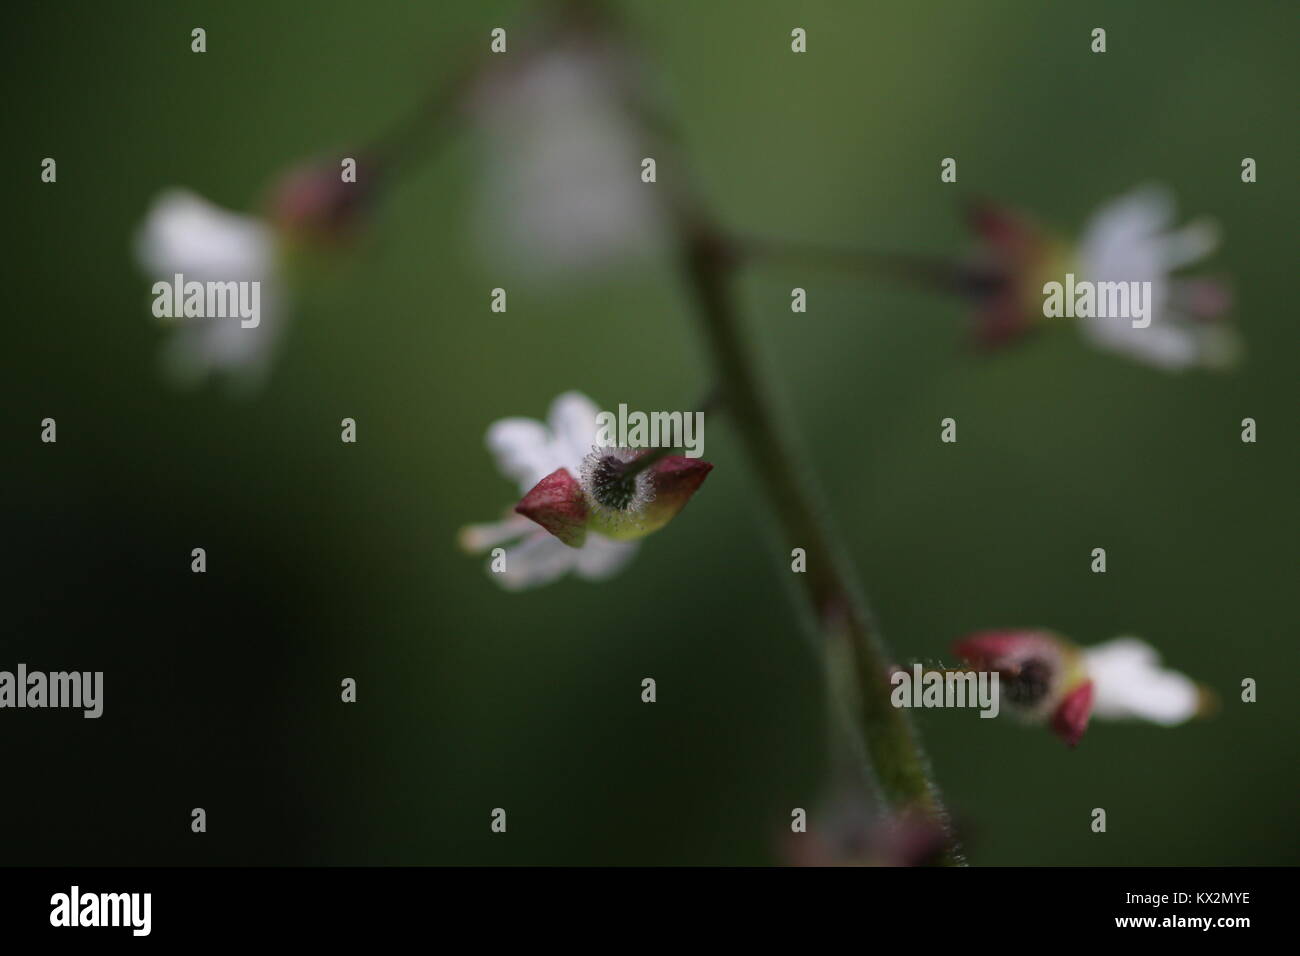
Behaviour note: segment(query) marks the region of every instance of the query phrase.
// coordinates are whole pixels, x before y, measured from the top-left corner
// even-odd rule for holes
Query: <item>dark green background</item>
[[[160,188],[185,184],[224,206],[250,209],[286,165],[362,142],[395,122],[495,27],[520,24],[518,3],[46,3],[13,10],[4,36],[8,285],[3,448],[9,625],[0,637],[0,665],[105,670],[106,716],[4,711],[3,863],[770,863],[791,806],[816,806],[823,762],[819,672],[800,635],[754,479],[724,418],[711,419],[705,449],[716,470],[682,518],[646,543],[629,572],[603,586],[568,580],[539,592],[505,595],[453,543],[461,524],[492,518],[514,495],[481,444],[486,425],[505,414],[542,415],[554,394],[577,387],[608,407],[689,408],[707,381],[690,302],[666,260],[582,281],[527,286],[477,252],[472,237],[478,143],[457,139],[385,196],[366,243],[310,279],[269,388],[253,401],[233,401],[217,387],[178,393],[160,381],[147,282],[131,261],[130,238]],[[1232,276],[1249,357],[1236,374],[1169,376],[1090,349],[1069,329],[993,359],[971,354],[961,304],[841,276],[786,269],[750,274],[742,287],[749,328],[896,654],[930,660],[972,628],[1049,625],[1086,643],[1135,632],[1224,697],[1217,718],[1177,729],[1095,723],[1076,753],[1045,732],[958,711],[922,713],[918,722],[975,864],[1297,863],[1294,590],[1295,7],[1293,3],[646,3],[621,4],[652,60],[713,209],[741,230],[860,247],[963,251],[961,199],[1000,198],[1075,230],[1097,203],[1146,180],[1169,182],[1187,213],[1217,216],[1227,241],[1209,271]],[[509,313],[488,312],[488,289],[510,286]],[[943,156],[959,158],[959,184],[937,183]],[[809,289],[808,314],[789,313],[790,286]],[[360,703],[338,703],[341,677],[358,679]],[[508,808],[509,835],[489,834],[489,811]],[[39,420],[58,418],[58,445],[39,444]],[[943,416],[959,419],[958,445],[937,441]],[[1243,676],[1259,680],[1259,703],[1237,702]],[[358,445],[338,442],[341,417],[359,421]],[[188,572],[193,546],[208,548],[209,574]],[[1108,548],[1109,573],[1089,574],[1089,551]],[[789,53],[791,27],[808,29],[809,53]],[[208,54],[189,53],[191,27],[208,29]],[[193,806],[207,808],[209,834],[188,832]],[[1088,52],[1092,27],[1108,29],[1109,53]],[[658,679],[659,703],[639,703],[642,677]],[[58,159],[58,184],[38,181],[42,157]],[[1241,157],[1259,161],[1259,183],[1240,183]],[[1243,416],[1259,421],[1258,444],[1238,441]],[[1107,808],[1109,833],[1089,832],[1090,809]]]

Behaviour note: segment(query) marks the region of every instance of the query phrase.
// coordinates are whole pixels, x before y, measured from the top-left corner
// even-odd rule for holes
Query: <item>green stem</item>
[[[744,342],[731,285],[738,259],[734,250],[717,231],[699,221],[683,218],[680,237],[684,268],[701,315],[722,402],[731,417],[780,524],[785,547],[805,549],[808,569],[798,576],[825,647],[831,705],[856,729],[885,800],[895,812],[921,812],[938,822],[948,836],[945,863],[962,862],[938,792],[930,780],[928,764],[906,714],[890,703],[891,659],[855,587],[851,566],[815,507],[805,479],[794,465],[795,457],[777,421]]]
[[[761,264],[788,265],[835,270],[854,275],[892,280],[923,289],[961,295],[978,295],[996,291],[1005,280],[997,269],[962,259],[940,256],[850,249],[782,240],[745,237],[733,240],[734,246],[746,261]]]

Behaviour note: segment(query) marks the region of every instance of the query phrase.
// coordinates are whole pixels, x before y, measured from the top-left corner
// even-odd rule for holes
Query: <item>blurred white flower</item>
[[[163,320],[171,327],[162,357],[167,374],[180,384],[199,384],[212,374],[224,374],[243,389],[254,389],[265,380],[284,322],[284,299],[278,276],[276,238],[272,227],[260,219],[223,210],[187,189],[169,189],[156,197],[135,239],[135,253],[141,267],[152,280],[170,282],[178,272],[188,281],[260,281],[260,323],[245,329],[239,321],[207,318],[171,318]]]
[[[1097,345],[1157,367],[1174,370],[1196,367],[1222,367],[1234,364],[1241,350],[1232,327],[1216,320],[1229,304],[1228,292],[1216,280],[1174,278],[1171,273],[1210,254],[1218,246],[1218,230],[1212,222],[1200,219],[1173,231],[1174,205],[1170,192],[1157,186],[1141,187],[1103,205],[1085,227],[1078,249],[1081,277],[1094,282],[1150,282],[1151,325],[1137,328],[1125,318],[1088,317],[1080,319],[1083,335]]]
[[[1085,668],[1094,685],[1093,712],[1102,719],[1141,719],[1165,725],[1177,725],[1196,715],[1202,707],[1202,694],[1196,682],[1178,672],[1162,668],[1157,651],[1142,640],[1132,637],[1121,637],[1083,649]]]
[[[622,94],[627,61],[618,49],[584,33],[562,38],[556,46],[524,55],[522,61],[489,73],[476,93],[472,111],[486,141],[481,189],[481,238],[493,257],[508,255],[523,272],[535,274],[591,268],[646,252],[658,241],[662,221],[656,199],[658,186],[641,182],[641,162],[646,152]]]
[[[602,580],[613,576],[628,563],[638,548],[637,541],[613,541],[597,533],[588,533],[581,547],[570,547],[523,515],[511,512],[499,522],[467,526],[460,533],[460,545],[472,554],[486,553],[497,547],[505,546],[506,571],[490,574],[504,589],[521,590],[550,583],[571,571],[587,580]],[[598,409],[586,395],[572,391],[562,394],[552,402],[546,423],[520,417],[501,419],[489,427],[485,441],[503,473],[518,485],[521,494],[526,494],[542,479],[561,467],[579,475],[583,461],[596,443]]]
[[[1172,727],[1204,712],[1210,697],[1195,681],[1176,671],[1160,668],[1158,653],[1143,640],[1123,636],[1091,647],[1080,647],[1057,633],[1037,629],[983,631],[966,636],[954,645],[956,652],[978,670],[996,671],[1001,677],[1000,692],[1009,709],[1031,720],[1046,721],[1071,748],[1079,743],[1093,714],[1102,719],[1140,719]]]

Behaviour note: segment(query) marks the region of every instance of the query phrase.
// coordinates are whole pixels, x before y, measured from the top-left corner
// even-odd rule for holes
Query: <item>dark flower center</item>
[[[1023,707],[1031,707],[1044,699],[1050,690],[1051,678],[1051,668],[1049,664],[1039,659],[1029,659],[1020,663],[1014,670],[1010,669],[1002,673],[1002,691],[1013,704]]]
[[[624,462],[612,455],[605,455],[592,465],[589,472],[590,492],[593,498],[600,504],[611,509],[621,511],[629,510],[636,499],[637,491],[637,474],[629,474]]]

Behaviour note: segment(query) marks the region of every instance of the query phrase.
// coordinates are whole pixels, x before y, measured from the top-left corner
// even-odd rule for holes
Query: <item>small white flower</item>
[[[512,513],[499,522],[469,526],[460,532],[460,545],[472,553],[485,553],[496,547],[505,546],[506,571],[490,574],[507,590],[521,590],[550,583],[571,571],[587,580],[602,580],[613,576],[629,562],[639,546],[637,541],[614,541],[591,531],[580,548],[570,547],[523,515]],[[583,461],[596,443],[598,409],[587,396],[571,391],[558,396],[552,403],[546,423],[519,417],[503,419],[490,426],[485,441],[503,473],[517,483],[521,494],[527,494],[540,480],[561,467],[576,477],[581,473]]]
[[[161,193],[154,201],[135,240],[135,253],[142,268],[153,281],[170,281],[180,272],[187,281],[260,281],[260,320],[258,326],[245,328],[237,321],[207,318],[175,318],[164,320],[173,326],[163,352],[163,367],[180,384],[197,384],[216,372],[228,374],[246,389],[256,388],[266,377],[276,345],[283,331],[284,303],[278,275],[276,238],[271,227],[260,219],[223,210],[189,190],[173,189]]]
[[[645,252],[657,241],[661,220],[656,200],[658,186],[640,180],[644,146],[619,92],[623,87],[623,62],[614,50],[595,37],[576,34],[487,76],[474,102],[474,114],[486,141],[481,198],[483,240],[494,256],[503,252],[522,269],[535,274],[586,269]]]
[[[1159,655],[1150,645],[1134,637],[1119,637],[1098,645],[1083,649],[1085,668],[1094,685],[1093,711],[1099,718],[1147,720],[1164,725],[1177,725],[1196,715],[1201,708],[1201,693],[1196,683],[1185,675],[1159,666]]]
[[[1150,282],[1150,325],[1136,329],[1128,318],[1092,317],[1081,319],[1082,333],[1096,345],[1168,370],[1231,365],[1237,357],[1240,349],[1232,328],[1214,319],[1227,308],[1227,292],[1211,279],[1176,279],[1171,273],[1210,254],[1218,245],[1218,230],[1212,222],[1200,219],[1173,231],[1174,203],[1168,191],[1155,186],[1136,189],[1100,207],[1086,226],[1078,248],[1082,278],[1095,282]]]
[[[1134,637],[1120,637],[1092,647],[1081,647],[1052,631],[1011,629],[979,632],[965,637],[953,646],[957,653],[977,669],[997,672],[1000,676],[1000,693],[1013,711],[1031,719],[1045,720],[1071,748],[1081,740],[1093,715],[1103,719],[1139,719],[1170,726],[1184,722],[1202,712],[1205,698],[1201,688],[1189,677],[1160,667],[1158,654],[1150,645]]]

